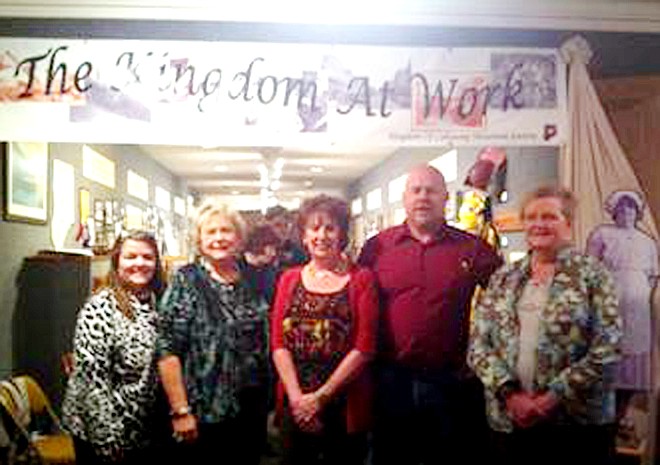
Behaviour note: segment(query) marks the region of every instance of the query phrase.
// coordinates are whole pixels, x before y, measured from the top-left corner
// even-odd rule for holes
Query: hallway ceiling
[[[259,200],[262,183],[259,165],[264,165],[273,174],[278,158],[284,159],[279,186],[273,186],[274,179],[269,179],[268,187],[279,187],[273,191],[281,203],[295,207],[298,200],[321,192],[341,195],[350,184],[386,158],[395,151],[395,147],[300,147],[262,147],[206,148],[191,146],[173,146],[141,145],[138,150],[154,159],[169,171],[184,180],[190,189],[204,195],[212,195],[240,203],[242,208]]]

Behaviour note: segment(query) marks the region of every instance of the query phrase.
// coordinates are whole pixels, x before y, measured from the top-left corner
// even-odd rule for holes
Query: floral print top
[[[313,392],[326,382],[352,348],[352,313],[349,303],[347,288],[335,293],[323,294],[307,291],[300,281],[294,292],[292,303],[287,310],[283,323],[284,345],[292,354],[303,392]]]
[[[615,411],[613,380],[615,367],[619,354],[619,344],[622,332],[614,283],[606,269],[595,259],[568,247],[559,252],[547,303],[541,313],[538,336],[534,390],[542,392],[550,390],[560,399],[560,409],[554,421],[561,423],[594,424],[606,424],[614,421]],[[484,384],[489,422],[494,431],[511,432],[514,427],[505,409],[503,400],[495,394],[506,382],[516,382],[516,368],[519,349],[519,335],[520,325],[517,312],[517,304],[530,277],[530,255],[521,260],[502,267],[492,276],[487,290],[481,297],[472,323],[468,362]]]
[[[212,278],[208,269],[202,262],[183,267],[175,275],[159,306],[159,333],[156,347],[158,356],[162,357],[172,354],[178,356],[181,362],[184,381],[189,402],[193,412],[201,423],[217,423],[239,413],[239,395],[245,387],[266,387],[268,368],[268,343],[267,306],[243,278],[236,283],[224,283]]]

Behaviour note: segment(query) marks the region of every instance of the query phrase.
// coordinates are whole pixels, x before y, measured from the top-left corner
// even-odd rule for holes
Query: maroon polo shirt
[[[502,263],[501,259],[491,247],[477,237],[447,225],[442,226],[431,242],[425,244],[412,237],[408,225],[404,224],[387,229],[369,240],[363,248],[359,260],[360,265],[369,267],[375,272],[379,286],[381,302],[381,325],[380,358],[407,367],[419,369],[457,369],[464,366],[469,330],[469,311],[472,294],[477,284],[486,286],[490,276]]]

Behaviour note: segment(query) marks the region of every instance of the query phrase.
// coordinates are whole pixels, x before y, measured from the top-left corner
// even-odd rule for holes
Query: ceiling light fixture
[[[217,165],[213,167],[213,171],[220,173],[224,173],[228,171],[229,169],[227,165]]]
[[[275,196],[275,192],[281,188],[281,180],[285,159],[279,156],[275,161],[271,163],[267,160],[257,166],[260,178],[259,183],[261,187],[261,198],[262,212],[265,212],[267,208],[277,205],[279,201]]]
[[[321,167],[319,166],[314,166],[310,168],[310,171],[313,173],[321,173],[325,170]]]

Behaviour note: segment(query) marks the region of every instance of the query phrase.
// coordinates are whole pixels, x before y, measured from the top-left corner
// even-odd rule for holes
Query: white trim
[[[212,0],[133,0],[61,0],[50,2],[40,2],[29,0],[0,1],[0,16],[8,17],[73,18],[107,19],[114,18],[129,19],[252,22],[299,24],[441,25],[448,26],[538,29],[593,30],[609,31],[660,32],[660,3],[652,1],[578,0],[557,0],[550,5],[542,0],[486,0],[466,2],[461,0],[382,0],[378,2],[371,0],[356,3],[351,0],[328,1],[321,5],[314,1],[313,8],[304,0],[282,0],[278,2],[249,0],[233,3],[229,10],[225,3]]]

